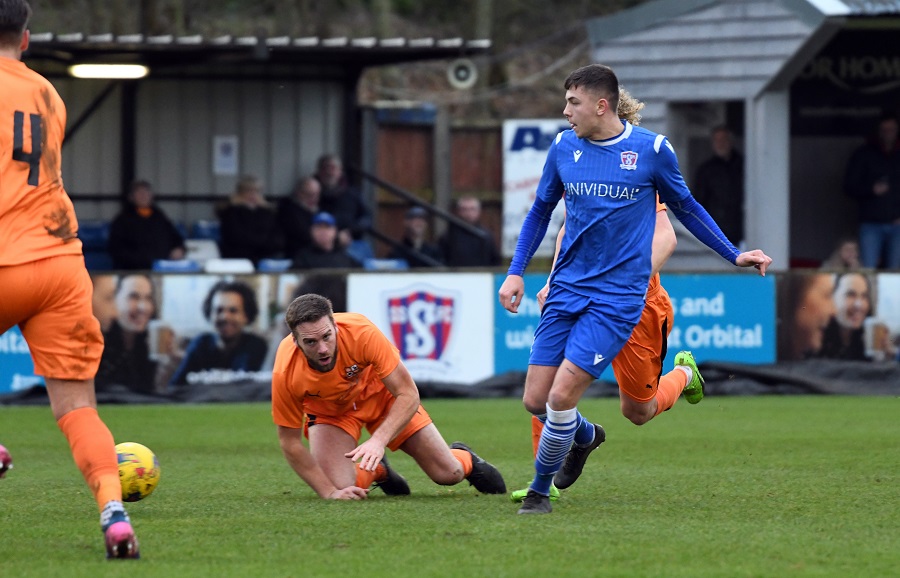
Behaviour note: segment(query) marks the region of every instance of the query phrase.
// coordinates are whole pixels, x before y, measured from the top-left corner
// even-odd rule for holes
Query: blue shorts
[[[609,303],[576,294],[558,286],[551,292],[544,306],[534,337],[529,364],[544,366],[559,366],[565,358],[597,379],[628,340],[641,315],[644,307],[644,301],[634,304]]]

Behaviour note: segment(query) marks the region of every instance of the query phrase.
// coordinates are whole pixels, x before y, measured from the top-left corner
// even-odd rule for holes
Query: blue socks
[[[589,443],[593,436],[593,426],[579,414],[576,408],[560,411],[553,410],[548,403],[546,418],[539,444],[535,464],[536,475],[529,488],[543,495],[549,495],[554,474],[559,470],[577,434],[583,430],[589,431],[591,437],[584,443]],[[590,426],[589,430],[585,426]]]

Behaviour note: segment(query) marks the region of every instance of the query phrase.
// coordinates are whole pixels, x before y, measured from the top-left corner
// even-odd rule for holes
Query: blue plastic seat
[[[154,260],[152,268],[153,272],[172,273],[196,273],[204,271],[198,262],[190,259],[170,260]]]
[[[382,271],[401,271],[408,270],[409,266],[407,261],[403,259],[386,259],[371,258],[363,260],[363,266],[365,270]]]
[[[90,271],[108,271],[113,270],[113,263],[111,255],[107,251],[93,250],[84,251],[85,266]]]
[[[190,237],[200,239],[210,239],[218,242],[221,238],[220,222],[214,220],[198,220],[193,223]]]
[[[106,221],[79,221],[78,237],[82,242],[85,252],[92,251],[106,251],[109,238],[110,224]]]
[[[290,269],[292,263],[292,259],[261,259],[257,264],[256,268],[258,272],[282,272]]]

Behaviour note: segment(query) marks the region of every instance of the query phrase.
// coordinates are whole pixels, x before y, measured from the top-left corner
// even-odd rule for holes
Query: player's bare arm
[[[386,446],[403,428],[407,426],[414,415],[420,404],[419,392],[412,377],[404,364],[400,362],[394,370],[382,380],[385,386],[395,399],[385,419],[371,437],[345,456],[359,463],[360,470],[374,471],[384,456]]]
[[[279,442],[284,456],[294,471],[323,499],[359,500],[367,497],[368,490],[354,486],[349,486],[345,488],[337,488],[317,463],[315,459],[307,448],[302,444],[302,430],[281,426],[277,426]]]

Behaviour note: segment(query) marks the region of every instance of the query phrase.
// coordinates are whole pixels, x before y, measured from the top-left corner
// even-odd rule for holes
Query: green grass
[[[896,397],[794,397],[708,398],[695,407],[684,403],[645,426],[636,428],[619,415],[617,399],[584,400],[581,411],[607,428],[608,440],[592,457],[580,482],[565,492],[549,516],[519,516],[507,496],[481,496],[465,482],[451,489],[432,484],[404,453],[392,454],[392,464],[410,481],[413,496],[389,499],[376,489],[365,503],[321,501],[289,468],[280,453],[267,405],[105,406],[99,410],[119,441],[139,441],[154,450],[161,460],[162,482],[150,499],[128,506],[142,545],[142,561],[104,561],[96,509],[47,408],[0,408],[0,441],[10,449],[17,467],[0,483],[0,576],[120,576],[136,574],[159,577],[241,576],[313,577],[548,576],[658,576],[673,577],[894,576],[900,563],[896,540],[900,534],[900,414]],[[510,490],[525,486],[532,474],[529,420],[517,399],[487,400],[426,400],[426,406],[447,441],[463,440],[502,470]]]

